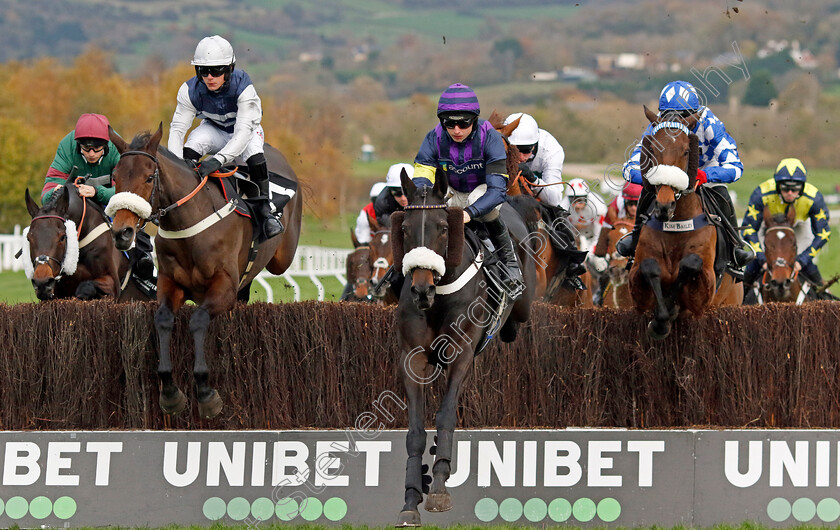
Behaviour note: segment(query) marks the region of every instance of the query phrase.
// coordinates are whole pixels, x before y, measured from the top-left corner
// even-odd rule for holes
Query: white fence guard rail
[[[301,291],[298,281],[302,278],[308,278],[318,288],[318,300],[324,300],[325,290],[320,279],[326,277],[335,277],[342,285],[345,284],[346,258],[352,250],[344,248],[332,248],[313,246],[299,246],[293,261],[288,270],[279,276],[291,285],[295,293],[295,300],[300,301]],[[0,234],[0,271],[23,271],[21,259],[15,259],[14,255],[22,248],[23,240],[21,226],[15,225],[13,234]],[[267,279],[279,277],[263,270],[254,280],[266,290],[267,302],[274,302],[274,295],[273,290]]]

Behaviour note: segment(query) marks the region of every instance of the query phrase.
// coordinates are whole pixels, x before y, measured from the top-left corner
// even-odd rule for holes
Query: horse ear
[[[406,195],[409,205],[413,202],[415,197],[417,188],[413,181],[409,178],[407,173],[403,167],[400,174],[401,185],[403,190]]]
[[[509,137],[512,132],[517,128],[521,120],[521,116],[515,120],[507,125],[503,126],[499,129],[498,129],[501,134],[505,137]]]
[[[405,212],[401,211],[396,211],[391,216],[391,241],[393,257],[393,266],[398,272],[402,272],[402,263],[404,251],[404,242],[402,228],[403,220],[404,222]]]
[[[689,153],[688,157],[687,170],[686,172],[690,180],[690,186],[693,187],[696,180],[697,174],[699,167],[699,140],[696,134],[689,134]]]
[[[37,204],[32,198],[29,191],[28,186],[25,191],[25,201],[27,209],[31,217],[33,218],[37,216],[39,211],[39,208]]]
[[[371,216],[367,211],[366,214],[368,219],[369,225],[374,232],[376,232],[382,229],[381,225],[377,220],[375,216]]]
[[[445,198],[447,194],[448,190],[448,176],[447,172],[443,170],[442,166],[438,166],[436,170],[435,179],[434,190],[438,193],[441,198]]]
[[[355,231],[351,228],[350,230],[351,240],[353,244],[354,248],[359,248],[360,244],[355,234]]]
[[[114,145],[117,149],[117,151],[121,154],[127,150],[127,144],[116,132],[109,124],[109,139]]]
[[[163,131],[162,126],[162,122],[160,122],[158,130],[151,136],[147,145],[148,150],[153,153],[156,153],[161,139]]]
[[[56,199],[54,206],[54,214],[61,216],[65,216],[66,212],[69,207],[69,202],[70,200],[67,187],[61,187],[56,189],[55,195]]]
[[[689,130],[693,130],[694,128],[697,124],[699,117],[698,113],[696,111],[695,113],[690,115],[686,120],[686,125]]]
[[[647,119],[652,123],[654,123],[658,118],[656,114],[657,113],[652,112],[646,105],[643,105],[644,111],[644,113]]]
[[[447,208],[448,224],[448,243],[445,263],[447,267],[454,267],[459,265],[462,259],[464,242],[464,222],[463,209],[455,207]]]

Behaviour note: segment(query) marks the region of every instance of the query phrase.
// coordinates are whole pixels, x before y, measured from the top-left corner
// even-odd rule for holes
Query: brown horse
[[[398,294],[392,289],[385,289],[381,287],[381,281],[385,274],[393,263],[393,248],[391,242],[391,232],[389,227],[384,227],[372,219],[370,226],[376,230],[369,244],[370,248],[370,269],[371,273],[370,282],[373,287],[372,296],[387,306],[394,305],[399,301]]]
[[[628,259],[619,255],[616,251],[615,245],[620,238],[632,232],[634,222],[628,219],[619,219],[614,224],[608,235],[607,244],[607,252],[609,256],[607,273],[609,281],[604,293],[604,307],[623,308],[633,307],[633,302],[630,291],[628,280],[629,275],[626,269]]]
[[[358,244],[353,233],[354,244],[357,244],[356,248],[346,257],[346,278],[348,286],[341,298],[342,301],[363,302],[372,302],[371,285],[370,246]]]
[[[24,233],[27,241],[23,249],[24,269],[34,288],[38,300],[60,299],[73,297],[83,300],[88,300],[108,297],[119,301],[146,300],[152,299],[138,288],[132,276],[129,258],[115,246],[107,219],[101,207],[91,200],[81,197],[71,175],[63,185],[55,189],[50,201],[39,207],[31,197],[28,188],[25,192],[25,202],[32,221]]]
[[[408,400],[409,429],[406,438],[407,459],[405,489],[405,504],[399,515],[397,526],[417,526],[421,523],[418,508],[424,493],[422,461],[426,445],[425,416],[425,388],[443,372],[447,371],[447,388],[436,417],[437,435],[433,480],[425,505],[426,510],[433,512],[447,511],[453,506],[445,484],[450,475],[456,414],[461,386],[471,367],[476,353],[500,324],[499,337],[508,342],[515,340],[518,325],[528,320],[534,294],[535,270],[530,254],[517,244],[517,251],[526,285],[525,292],[512,304],[503,304],[497,320],[494,301],[506,298],[506,293],[488,288],[493,273],[483,266],[483,253],[476,254],[464,241],[463,209],[446,206],[444,200],[448,187],[448,176],[438,167],[434,186],[418,189],[403,171],[402,186],[409,201],[405,211],[392,214],[392,227],[395,266],[406,275],[396,312],[398,340],[401,352],[400,364]],[[527,235],[525,224],[512,208],[503,203],[501,214],[514,239],[518,241]]]
[[[111,139],[122,156],[113,172],[117,193],[108,206],[116,208],[112,229],[118,248],[128,248],[141,224],[150,219],[158,219],[161,226],[155,239],[159,266],[158,299],[160,306],[155,317],[160,349],[158,372],[161,381],[160,404],[165,413],[176,414],[186,407],[187,399],[174,381],[170,356],[170,341],[176,313],[188,299],[199,304],[190,319],[190,330],[194,339],[195,354],[194,373],[199,412],[202,417],[214,417],[220,412],[223,404],[218,392],[209,385],[209,373],[204,351],[206,335],[211,319],[233,308],[239,292],[264,268],[277,275],[282,274],[292,263],[299,237],[302,205],[300,193],[295,193],[284,209],[285,232],[260,244],[253,252],[249,252],[254,241],[251,220],[233,213],[234,202],[226,200],[218,186],[201,186],[193,169],[159,144],[162,134],[162,124],[154,134],[144,133],[136,136],[129,145],[112,131]],[[269,169],[297,182],[296,175],[280,152],[266,144],[265,151]]]
[[[765,208],[763,217],[766,228],[764,236],[764,248],[767,269],[763,275],[761,285],[763,302],[797,302],[802,287],[798,279],[798,272],[794,272],[794,265],[798,256],[796,235],[793,228],[796,213],[794,208],[788,208],[788,215],[778,214],[774,216],[769,213],[769,209]]]
[[[656,193],[652,219],[642,228],[630,277],[630,288],[636,309],[642,313],[653,309],[653,318],[648,327],[648,334],[655,339],[662,339],[670,333],[672,320],[691,312],[699,317],[709,306],[729,304],[739,305],[743,298],[743,286],[726,273],[716,291],[715,263],[717,232],[704,213],[699,195],[695,191],[699,157],[698,138],[690,133],[697,121],[697,115],[682,118],[666,115],[661,118],[644,106],[645,115],[652,125],[652,134],[644,136],[640,166],[647,188]]]

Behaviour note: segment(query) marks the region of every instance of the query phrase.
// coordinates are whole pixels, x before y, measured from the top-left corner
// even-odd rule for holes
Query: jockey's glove
[[[537,182],[537,177],[531,169],[526,163],[519,163],[519,169],[522,175],[528,182],[533,183]]]
[[[198,173],[202,178],[220,169],[222,165],[218,159],[214,157],[210,157],[202,161],[198,169]]]
[[[595,255],[595,254],[590,252],[587,257],[588,262],[597,273],[602,273],[606,271],[608,267],[608,258]]]

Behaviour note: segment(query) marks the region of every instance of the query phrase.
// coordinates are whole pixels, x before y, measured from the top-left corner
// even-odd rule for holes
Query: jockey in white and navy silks
[[[479,119],[480,107],[477,97],[470,87],[457,83],[447,88],[440,97],[436,113],[441,122],[426,135],[415,159],[415,172],[412,180],[418,187],[434,185],[436,167],[441,166],[449,176],[449,205],[464,208],[466,222],[473,220],[484,223],[500,260],[507,270],[506,287],[509,293],[521,292],[522,276],[515,254],[513,243],[499,212],[505,199],[508,180],[504,139],[489,122]]]
[[[715,116],[711,109],[702,105],[695,89],[692,84],[684,81],[673,81],[664,86],[659,99],[659,115],[672,114],[684,119],[694,114],[698,118],[695,127],[689,133],[697,135],[699,142],[699,160],[698,179],[714,192],[715,201],[726,216],[727,221],[736,229],[738,225],[733,205],[725,185],[739,180],[743,172],[743,165],[739,157],[737,146],[733,138],[728,134],[722,121]],[[635,227],[631,237],[622,239],[617,249],[620,254],[629,258],[633,257],[641,226],[645,223],[655,195],[643,189],[637,210]],[[623,168],[623,174],[626,181],[638,184],[644,184],[639,167],[642,144],[640,140]],[[751,260],[754,255],[752,251],[743,249],[743,241],[739,247],[735,247],[733,264],[736,268],[741,267]],[[651,134],[653,125],[649,124],[642,136]]]
[[[513,130],[508,138],[509,142],[517,147],[520,153],[520,161],[519,168],[522,175],[529,183],[538,187],[531,187],[534,197],[544,203],[554,207],[560,206],[564,199],[564,188],[562,184],[562,173],[565,156],[564,150],[558,141],[547,131],[538,127],[536,120],[530,115],[523,113],[515,113],[508,116],[504,122],[505,126],[519,119],[518,127]],[[557,184],[545,186],[545,184]]]
[[[177,104],[170,126],[168,149],[177,156],[195,162],[206,154],[213,155],[203,161],[197,172],[203,177],[234,161],[238,157],[242,157],[248,165],[250,178],[260,189],[259,208],[264,219],[263,228],[266,238],[274,237],[284,231],[282,226],[272,213],[269,198],[269,177],[264,151],[264,133],[260,123],[262,115],[261,101],[247,73],[235,68],[235,55],[229,41],[217,35],[201,39],[197,46],[192,63],[195,67],[196,75],[181,85],[177,97]],[[192,131],[184,144],[184,138],[196,117],[202,119],[201,123]]]

